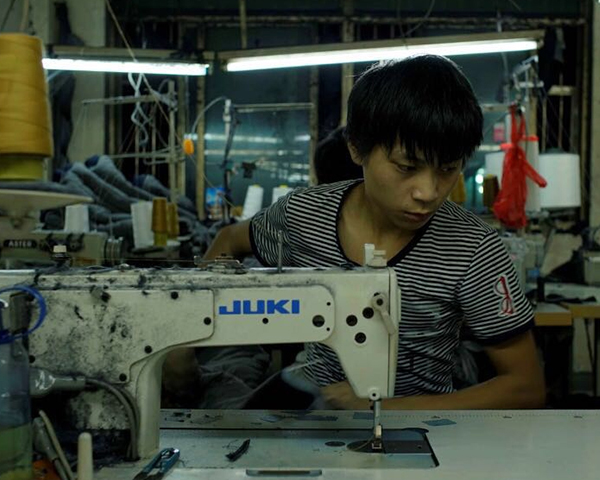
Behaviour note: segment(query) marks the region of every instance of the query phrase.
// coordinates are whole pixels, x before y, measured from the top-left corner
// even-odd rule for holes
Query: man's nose
[[[415,179],[415,183],[412,190],[412,198],[422,203],[428,203],[433,202],[438,199],[439,194],[438,189],[438,179],[436,173],[431,169],[424,169]]]

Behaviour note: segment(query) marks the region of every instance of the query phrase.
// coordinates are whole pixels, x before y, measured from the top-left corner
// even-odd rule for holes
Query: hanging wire
[[[430,16],[435,5],[436,0],[432,0],[424,16],[420,22],[405,32],[403,36],[406,37],[410,36],[413,32],[417,30],[425,23],[426,23]]]
[[[116,15],[112,7],[110,0],[105,0],[105,3],[110,16],[118,32],[120,37],[125,45],[132,60],[137,61],[134,53],[127,39]],[[142,80],[150,92],[154,99],[158,109],[167,122],[168,125],[170,125],[169,117],[159,99],[159,96],[149,83],[145,75],[141,74]],[[206,174],[202,170],[201,175],[208,186],[215,189],[215,186],[208,178]],[[183,140],[175,131],[175,136],[180,146]],[[185,158],[190,160],[197,166],[195,159],[190,155],[186,155]],[[227,199],[223,200],[231,207],[235,206]]]

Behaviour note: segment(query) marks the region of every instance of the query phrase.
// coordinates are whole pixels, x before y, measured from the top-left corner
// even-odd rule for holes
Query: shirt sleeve
[[[284,266],[292,266],[292,256],[288,226],[287,215],[288,205],[295,191],[293,191],[285,196],[281,197],[272,205],[262,210],[252,217],[250,224],[250,240],[253,252],[261,264],[266,267],[274,267],[278,265],[279,245],[279,232],[281,232],[282,242],[282,260]]]
[[[496,232],[490,232],[482,240],[475,253],[463,282],[460,286],[458,298],[465,317],[466,324],[476,339],[484,345],[494,345],[505,341],[529,330],[534,326],[533,313],[531,305],[525,296],[518,280],[514,266],[501,240]]]

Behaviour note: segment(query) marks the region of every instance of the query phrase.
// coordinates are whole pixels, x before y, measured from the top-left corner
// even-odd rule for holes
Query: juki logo
[[[300,313],[300,301],[296,299],[292,300],[258,300],[254,301],[248,300],[234,300],[229,308],[225,305],[219,306],[218,313],[221,315],[262,315],[266,314],[297,315]]]

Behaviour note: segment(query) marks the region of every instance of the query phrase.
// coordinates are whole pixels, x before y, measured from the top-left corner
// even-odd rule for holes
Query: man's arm
[[[180,348],[168,354],[163,365],[163,387],[169,392],[175,395],[180,395],[190,390],[198,380],[198,365],[193,348]],[[223,254],[234,257],[242,257],[252,253],[250,238],[250,220],[227,226],[220,230],[204,256],[204,260],[211,260]]]
[[[497,371],[497,376],[488,381],[450,394],[430,395],[422,395],[387,399],[382,402],[383,409],[451,410],[456,409],[522,409],[543,407],[545,402],[545,384],[542,370],[538,359],[532,332],[526,332],[504,343],[485,349]],[[369,400],[357,398],[347,382],[341,382],[321,389],[324,399],[337,408],[352,409],[369,409]]]
[[[226,226],[220,230],[208,249],[204,256],[204,260],[211,260],[223,254],[234,257],[242,257],[252,253],[252,249],[250,239],[250,219],[239,223]]]

